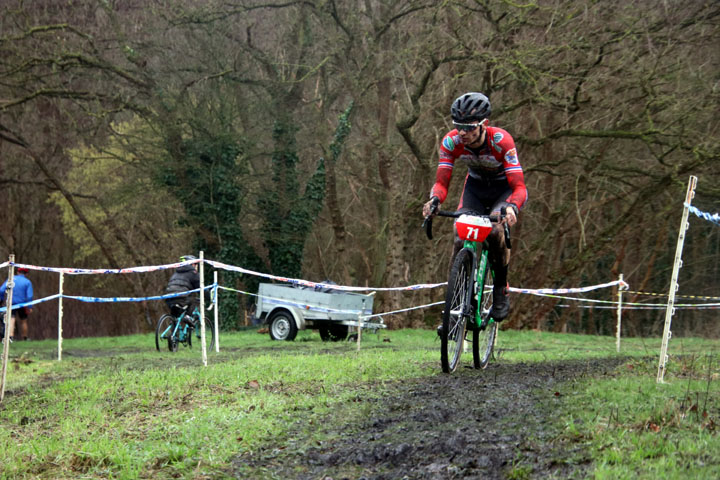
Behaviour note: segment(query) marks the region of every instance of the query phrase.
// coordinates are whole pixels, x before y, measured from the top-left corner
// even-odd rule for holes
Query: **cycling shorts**
[[[506,202],[512,192],[506,182],[487,182],[467,175],[458,210],[466,212],[474,212],[486,215],[499,210]]]

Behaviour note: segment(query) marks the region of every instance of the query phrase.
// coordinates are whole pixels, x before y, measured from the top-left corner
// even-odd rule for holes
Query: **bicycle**
[[[199,340],[201,337],[200,312],[196,306],[191,314],[187,312],[189,306],[185,306],[180,309],[177,317],[170,314],[165,314],[160,317],[157,325],[155,338],[157,351],[161,351],[160,344],[167,341],[168,349],[172,352],[177,352],[180,343],[191,348],[193,333]],[[213,348],[215,335],[213,322],[206,315],[205,320],[205,331],[209,349]]]
[[[452,373],[457,368],[466,338],[467,332],[472,331],[473,367],[480,370],[486,367],[492,355],[497,331],[497,323],[489,314],[493,302],[492,287],[487,288],[492,279],[492,270],[489,266],[488,254],[489,246],[486,239],[492,230],[492,223],[498,223],[507,215],[504,207],[499,215],[482,215],[472,212],[461,212],[437,211],[438,216],[457,218],[456,225],[458,234],[463,241],[463,247],[457,254],[453,262],[449,276],[442,319],[442,326],[439,330],[441,341],[441,360],[442,368],[445,373]],[[432,215],[425,218],[423,226],[429,239],[432,239]],[[506,222],[504,225],[506,246],[511,249],[509,229]]]

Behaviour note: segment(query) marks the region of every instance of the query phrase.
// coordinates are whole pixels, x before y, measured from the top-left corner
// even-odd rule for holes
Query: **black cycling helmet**
[[[455,100],[451,107],[451,116],[453,121],[459,123],[470,123],[482,121],[490,116],[491,110],[491,105],[489,100],[484,94],[476,92],[470,92],[462,95]]]
[[[198,258],[193,255],[184,255],[180,257],[180,260],[183,262],[197,259]]]

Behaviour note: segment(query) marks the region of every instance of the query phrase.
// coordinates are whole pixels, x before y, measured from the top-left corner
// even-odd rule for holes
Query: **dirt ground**
[[[323,480],[360,479],[370,480],[411,479],[475,479],[584,478],[590,457],[580,443],[575,443],[563,435],[556,423],[556,406],[563,401],[562,387],[577,378],[604,376],[623,361],[618,358],[560,363],[524,364],[490,363],[486,370],[478,371],[466,367],[450,375],[440,373],[434,377],[378,386],[384,392],[379,400],[367,401],[361,418],[342,422],[335,418],[328,418],[314,426],[333,440],[317,445],[307,441],[307,426],[298,422],[297,431],[291,434],[289,447],[246,453],[234,459],[231,474],[237,478],[246,478],[248,466],[261,478],[285,478]]]

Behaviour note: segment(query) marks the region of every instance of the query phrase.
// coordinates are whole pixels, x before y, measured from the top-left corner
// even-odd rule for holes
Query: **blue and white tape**
[[[47,301],[53,300],[60,297],[60,294],[56,294],[50,296],[24,303],[14,304],[12,306],[12,310],[13,310],[28,306],[32,306]],[[5,312],[7,309],[7,307],[0,307],[0,312]]]
[[[200,292],[200,288],[191,290],[155,296],[141,297],[95,297],[81,296],[63,295],[61,297],[89,303],[106,303],[129,302],[138,302],[150,300],[162,300],[166,299],[186,296],[189,294]],[[214,289],[215,285],[209,285],[204,287],[204,290]]]
[[[172,293],[157,296],[139,297],[93,297],[85,296],[63,295],[57,294],[47,297],[29,302],[13,305],[12,309],[30,306],[58,298],[69,299],[90,303],[108,303],[131,302],[138,302],[152,300],[161,300],[189,295],[190,294],[199,292],[201,289],[200,288],[183,292]],[[205,290],[214,289],[216,285],[209,285],[204,288]],[[6,307],[1,307],[0,312],[6,311]]]
[[[709,221],[718,225],[720,225],[720,214],[716,213],[715,214],[711,214],[704,212],[693,206],[687,203],[683,204],[688,208],[690,212],[694,213],[697,216],[701,218]]]

